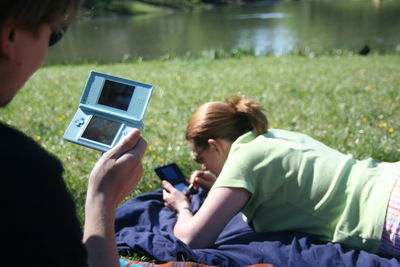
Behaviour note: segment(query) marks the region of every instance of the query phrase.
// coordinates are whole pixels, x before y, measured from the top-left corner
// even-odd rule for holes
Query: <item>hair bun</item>
[[[225,99],[225,101],[235,112],[237,116],[240,123],[243,123],[246,119],[248,122],[256,132],[258,135],[266,132],[268,128],[268,121],[263,111],[263,107],[257,102],[251,99],[246,98],[239,94],[238,94],[233,97],[229,99]]]
[[[186,139],[192,142],[196,147],[207,148],[209,139],[222,139],[233,142],[240,136],[249,131],[255,131],[257,135],[264,134],[268,128],[268,121],[260,104],[253,100],[247,99],[240,95],[237,95],[229,99],[225,99],[225,102],[209,102],[202,105],[196,109],[189,122],[186,131]]]

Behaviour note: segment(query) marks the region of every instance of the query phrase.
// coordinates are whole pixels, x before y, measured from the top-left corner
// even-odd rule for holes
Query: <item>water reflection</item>
[[[205,50],[222,48],[228,50],[244,47],[253,47],[257,55],[268,53],[283,54],[298,48],[308,47],[312,50],[324,52],[334,49],[343,49],[357,51],[367,43],[373,51],[393,51],[400,50],[400,1],[387,1],[379,8],[375,8],[371,1],[299,1],[283,2],[277,1],[272,3],[268,2],[262,4],[216,8],[212,10],[170,14],[158,16],[146,16],[100,19],[82,22],[73,26],[63,41],[49,51],[48,63],[55,63],[77,61],[114,62],[124,59],[146,58],[157,58],[166,54],[182,55],[189,52],[195,54]]]
[[[281,26],[277,25],[277,27],[269,28],[248,29],[244,29],[238,32],[238,37],[237,48],[250,46],[254,47],[254,53],[258,56],[267,54],[268,52],[273,51],[277,55],[281,55],[293,50],[294,48],[294,42],[292,34],[286,27]]]
[[[283,13],[262,13],[258,14],[250,14],[238,15],[234,16],[234,18],[239,19],[276,19],[288,17],[288,15]]]

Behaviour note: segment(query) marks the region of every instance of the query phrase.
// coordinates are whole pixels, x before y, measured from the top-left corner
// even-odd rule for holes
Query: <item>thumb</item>
[[[162,185],[165,190],[169,192],[173,192],[171,191],[175,189],[168,181],[164,180],[163,180]]]
[[[109,152],[112,158],[113,156],[118,158],[130,150],[135,147],[140,139],[140,130],[138,129],[133,129],[112,149]]]

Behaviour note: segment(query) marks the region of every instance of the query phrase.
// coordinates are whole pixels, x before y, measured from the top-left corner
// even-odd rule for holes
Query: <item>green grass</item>
[[[150,14],[154,14],[166,12],[165,8],[162,8],[140,2],[124,1],[112,1],[108,8],[110,12],[123,15],[129,15]]]
[[[131,193],[130,198],[155,189],[161,185],[153,170],[157,166],[171,162],[176,162],[183,167],[186,174],[198,167],[191,159],[184,137],[185,126],[195,108],[206,101],[219,100],[239,92],[262,103],[265,108],[270,122],[279,128],[303,132],[345,153],[353,153],[359,160],[370,156],[381,161],[400,161],[400,56],[374,56],[369,57],[347,56],[310,58],[295,56],[273,57],[251,57],[226,58],[218,60],[204,58],[192,59],[177,59],[107,65],[80,65],[48,66],[41,69],[32,77],[10,105],[0,111],[0,120],[18,128],[36,140],[45,148],[60,158],[65,168],[65,180],[76,202],[80,218],[83,218],[84,201],[88,174],[100,155],[99,152],[64,141],[62,135],[75,112],[89,71],[95,70],[156,85],[145,118],[145,127],[143,134],[149,145],[143,161],[145,169],[143,177],[138,187]]]
[[[84,14],[91,16],[106,16],[125,15],[129,16],[134,15],[155,14],[158,14],[167,12],[171,12],[168,8],[154,5],[142,2],[132,1],[128,1],[114,0],[108,3],[100,3],[96,6],[90,9],[84,10]]]

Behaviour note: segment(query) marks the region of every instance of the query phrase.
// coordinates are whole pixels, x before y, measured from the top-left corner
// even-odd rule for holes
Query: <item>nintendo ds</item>
[[[189,195],[197,193],[197,190],[196,190],[187,182],[185,177],[180,169],[176,163],[172,163],[167,165],[155,168],[154,170],[159,178],[162,180],[165,180],[169,182],[177,189],[182,192],[186,195]]]
[[[105,152],[113,147],[127,134],[134,128],[143,129],[144,125],[143,121],[144,115],[150,99],[153,88],[152,85],[94,71],[91,71],[87,81],[77,110],[64,135],[65,140],[91,148]]]

